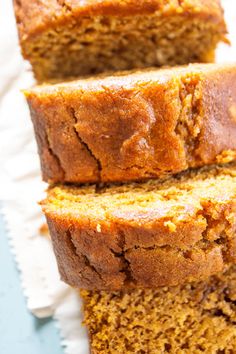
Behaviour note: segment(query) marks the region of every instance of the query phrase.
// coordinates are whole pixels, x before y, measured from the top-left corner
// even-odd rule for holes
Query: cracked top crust
[[[93,0],[46,0],[14,0],[14,4],[17,22],[20,33],[21,40],[25,41],[30,37],[38,34],[49,27],[60,25],[82,16],[123,16],[151,14],[160,11],[163,15],[177,14],[184,12],[188,15],[198,15],[203,18],[215,21],[222,25],[222,10],[219,0],[169,0]]]
[[[236,121],[235,117],[236,101],[236,66],[232,64],[223,65],[215,64],[193,64],[188,66],[176,67],[172,69],[146,70],[119,73],[111,76],[103,75],[84,80],[71,81],[60,84],[38,86],[25,92],[29,105],[37,139],[44,180],[48,182],[71,182],[75,183],[128,181],[162,177],[180,172],[187,169],[213,164],[233,161],[236,156]]]
[[[221,271],[227,266],[236,261],[235,217],[236,213],[236,167],[234,163],[228,166],[207,168],[197,171],[186,172],[175,177],[160,181],[154,180],[141,184],[132,184],[104,186],[98,189],[94,186],[86,186],[79,188],[67,186],[59,186],[49,189],[48,198],[41,203],[47,218],[62,279],[74,286],[91,289],[106,289],[111,290],[127,288],[154,288],[160,286],[176,285],[203,278]]]

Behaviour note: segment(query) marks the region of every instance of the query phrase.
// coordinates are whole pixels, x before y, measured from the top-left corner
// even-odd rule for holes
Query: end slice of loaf
[[[110,70],[119,70],[164,65],[185,64],[191,62],[208,62],[213,60],[215,47],[219,41],[225,40],[226,28],[222,9],[219,0],[186,0],[182,1],[172,0],[107,0],[79,1],[69,0],[63,1],[49,0],[45,1],[39,0],[14,0],[16,18],[23,55],[31,62],[35,76],[40,81],[57,78],[90,74]]]
[[[46,215],[61,276],[64,281],[75,287],[81,287],[87,289],[100,289],[115,290],[127,288],[155,288],[161,286],[172,286],[207,277],[223,270],[225,266],[236,262],[236,165],[208,168],[197,171],[186,172],[182,174],[164,181],[150,181],[140,184],[114,185],[101,187],[97,190],[95,186],[74,187],[70,186],[57,186],[49,189],[47,199],[42,202],[43,211]]]
[[[234,266],[224,274],[220,274],[205,281],[177,287],[152,290],[135,290],[128,292],[117,292],[81,291],[84,303],[85,324],[89,330],[91,351],[92,354],[110,354],[125,353],[129,354],[138,353],[148,354],[167,353],[173,354],[230,353],[236,353],[236,267]]]
[[[233,161],[236,156],[236,64],[196,64],[187,66],[156,70],[148,70],[122,73],[111,76],[102,76],[59,84],[39,86],[25,92],[29,105],[37,139],[44,180],[50,182],[70,182],[74,183],[128,181],[162,177],[168,174],[174,174],[189,168],[199,167],[205,165]]]

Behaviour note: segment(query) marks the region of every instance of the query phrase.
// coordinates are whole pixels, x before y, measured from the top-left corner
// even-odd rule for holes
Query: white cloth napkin
[[[27,299],[27,305],[30,311],[37,317],[45,317],[52,316],[56,319],[61,332],[62,343],[65,347],[65,354],[85,354],[89,353],[88,344],[88,336],[81,324],[81,304],[78,295],[70,288],[60,281],[54,256],[50,242],[47,237],[40,235],[39,228],[45,221],[37,202],[43,198],[46,186],[41,180],[38,157],[31,123],[27,106],[20,89],[29,87],[34,81],[28,64],[23,61],[17,42],[17,36],[11,1],[0,0],[0,167],[0,198],[3,202],[2,212],[6,221],[9,235],[10,244],[21,273],[22,288]],[[236,2],[232,0],[226,0],[222,2],[225,8],[232,46],[220,45],[217,55],[217,62],[236,61]]]

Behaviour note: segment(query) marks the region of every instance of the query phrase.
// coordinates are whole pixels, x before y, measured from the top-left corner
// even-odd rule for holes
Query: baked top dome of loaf
[[[70,81],[58,84],[47,84],[35,87],[25,92],[31,112],[38,146],[44,180],[51,183],[60,182],[80,183],[93,182],[108,182],[142,180],[174,174],[190,168],[219,163],[229,162],[235,159],[236,153],[236,64],[193,64],[186,66],[171,68],[142,70],[98,76],[82,80]]]

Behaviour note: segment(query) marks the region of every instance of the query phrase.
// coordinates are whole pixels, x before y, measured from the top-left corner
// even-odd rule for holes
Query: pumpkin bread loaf
[[[220,167],[214,167],[191,171],[163,180],[151,180],[145,183],[103,186],[97,187],[93,185],[78,188],[71,186],[56,186],[49,189],[47,199],[42,202],[43,211],[46,215],[61,276],[64,281],[73,286],[93,290],[118,290],[126,288],[155,288],[161,286],[172,286],[204,278],[221,271],[228,265],[236,262],[236,163]]]
[[[42,81],[51,79],[90,74],[111,70],[122,70],[163,65],[185,64],[191,62],[208,62],[213,60],[215,47],[219,41],[225,40],[226,28],[222,8],[219,0],[86,0],[82,1],[68,0],[14,0],[16,18],[18,27],[23,56],[30,61],[37,80]]]
[[[195,64],[171,69],[148,70],[122,73],[111,76],[102,76],[59,84],[38,86],[25,92],[29,105],[36,135],[44,180],[48,182],[70,182],[74,183],[128,181],[162,177],[168,174],[174,174],[189,168],[193,168],[211,164],[229,162],[236,158],[236,64],[221,65],[217,64]]]
[[[152,290],[135,290],[128,292],[81,291],[84,303],[85,324],[89,329],[91,348],[91,354],[131,354],[135,353],[150,354],[164,353],[177,354],[221,354],[231,354],[236,353],[236,267],[234,266],[224,274],[219,274],[204,281],[171,288],[164,288]]]

